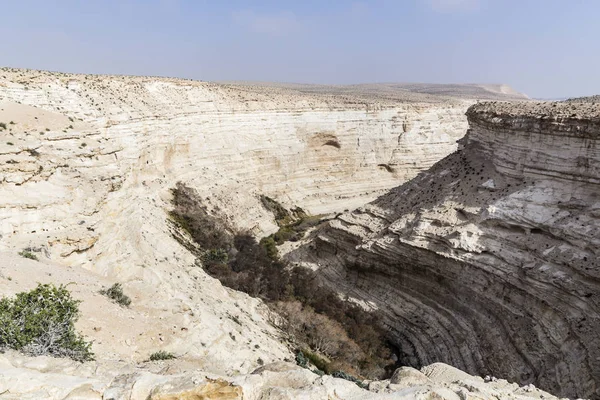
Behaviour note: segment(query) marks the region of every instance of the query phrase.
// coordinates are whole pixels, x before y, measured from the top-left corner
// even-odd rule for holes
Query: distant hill
[[[528,96],[515,90],[508,85],[500,84],[440,84],[418,83],[383,83],[340,85],[303,84],[289,83],[256,82],[227,82],[227,84],[238,86],[267,87],[284,89],[304,93],[318,94],[341,95],[369,98],[375,98],[389,100],[433,102],[455,99],[478,100],[504,100],[508,101],[519,100],[529,100]]]
[[[575,102],[579,103],[584,102],[586,103],[591,102],[589,103],[596,102],[600,102],[600,95],[592,95],[594,96],[589,96],[573,98],[570,98],[564,101],[569,102]]]

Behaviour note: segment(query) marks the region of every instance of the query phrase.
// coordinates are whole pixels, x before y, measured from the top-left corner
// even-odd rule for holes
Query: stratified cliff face
[[[425,102],[364,96],[299,93],[290,89],[216,84],[184,80],[134,77],[71,75],[38,71],[0,70],[0,121],[9,124],[0,141],[0,210],[2,247],[25,239],[33,245],[52,244],[49,251],[56,256],[76,255],[95,244],[103,235],[111,241],[129,239],[132,230],[152,217],[150,210],[180,180],[199,189],[240,227],[251,229],[258,234],[275,229],[271,215],[260,205],[258,194],[269,195],[288,205],[300,206],[313,213],[324,213],[358,206],[415,175],[454,150],[466,127],[464,112],[471,101],[427,97]],[[107,243],[113,254],[123,254],[116,244]],[[113,226],[106,219],[120,221]]]
[[[464,112],[471,101],[391,89],[382,96],[370,93],[306,93],[288,88],[244,85],[227,85],[166,78],[76,75],[26,70],[0,69],[0,260],[0,294],[7,295],[31,288],[37,281],[74,282],[86,307],[81,323],[84,334],[94,340],[97,356],[139,361],[160,348],[198,360],[215,373],[249,372],[260,363],[294,357],[271,325],[261,301],[224,288],[195,265],[195,258],[172,237],[173,224],[168,221],[168,211],[172,208],[170,191],[180,180],[199,191],[210,210],[228,218],[233,226],[259,234],[277,229],[272,214],[262,206],[258,195],[268,195],[289,206],[298,206],[315,213],[352,208],[403,182],[454,150],[467,125]],[[128,311],[101,306],[103,313],[92,311],[100,289],[119,281],[133,300]],[[33,248],[43,264],[55,266],[43,272],[41,265],[25,271],[14,259],[23,248]],[[113,328],[123,326],[124,320],[129,328],[116,338]],[[77,271],[90,279],[76,278],[70,274]]]
[[[450,155],[416,178],[382,196],[366,206],[340,216],[319,232],[311,244],[289,256],[319,268],[330,284],[363,303],[382,310],[407,363],[420,366],[441,360],[473,374],[490,374],[522,383],[532,383],[561,396],[600,398],[600,106],[589,103],[479,103],[467,111],[470,128],[458,151]]]

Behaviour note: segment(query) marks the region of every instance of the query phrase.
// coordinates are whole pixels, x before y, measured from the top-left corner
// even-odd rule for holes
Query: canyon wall
[[[499,376],[522,384],[533,383],[560,396],[600,398],[600,106],[593,103],[479,103],[468,110],[469,129],[459,151],[448,156],[409,182],[394,189],[365,206],[339,216],[318,232],[311,243],[289,254],[289,258],[318,269],[330,284],[346,296],[385,313],[387,324],[402,352],[403,362],[416,366],[442,361],[474,374]]]
[[[329,94],[306,94],[283,88],[223,85],[174,79],[72,75],[35,71],[3,69],[0,73],[0,120],[10,125],[0,133],[0,168],[2,179],[0,190],[0,248],[25,245],[46,246],[50,255],[74,264],[92,265],[102,273],[123,261],[123,255],[144,252],[137,244],[145,242],[143,225],[163,226],[165,201],[176,181],[183,181],[203,192],[212,205],[226,214],[235,226],[261,234],[275,230],[271,215],[261,205],[257,197],[264,193],[289,206],[299,206],[316,215],[355,207],[400,184],[456,149],[456,141],[466,131],[464,112],[471,101],[426,97],[427,103],[365,96],[333,96]],[[140,265],[149,261],[128,258],[127,263]],[[132,244],[131,232],[138,236]]]
[[[299,206],[313,213],[324,213],[356,207],[413,176],[454,150],[466,127],[465,109],[475,100],[412,93],[401,88],[384,94],[335,92],[305,93],[296,89],[242,84],[219,84],[167,78],[81,75],[0,68],[0,259],[0,294],[7,295],[32,288],[38,282],[68,283],[83,304],[80,330],[93,341],[97,357],[141,361],[160,348],[196,360],[197,367],[217,373],[247,373],[262,363],[294,357],[274,328],[263,302],[225,288],[196,265],[194,257],[175,240],[168,212],[171,208],[171,190],[179,180],[200,191],[210,211],[227,218],[235,228],[252,230],[257,235],[277,230],[272,214],[263,208],[258,195],[270,196],[289,206]],[[127,311],[103,299],[97,291],[118,281],[133,300]],[[37,255],[40,261],[24,267],[16,254],[27,247]],[[129,328],[116,335],[124,325]]]

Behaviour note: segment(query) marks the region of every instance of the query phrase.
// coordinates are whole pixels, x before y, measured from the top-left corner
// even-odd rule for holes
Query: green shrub
[[[28,249],[25,249],[18,253],[22,257],[38,261],[38,257],[34,254]]]
[[[7,127],[6,123],[2,123],[4,122],[0,123],[0,129],[5,130]]]
[[[281,226],[286,225],[294,219],[290,214],[288,210],[287,210],[280,204],[275,200],[265,195],[261,195],[260,199],[263,205],[268,211],[272,212],[278,225]]]
[[[172,353],[161,350],[159,351],[151,354],[149,358],[150,361],[168,360],[177,358],[176,357],[176,356]]]
[[[323,357],[318,354],[307,349],[302,349],[301,351],[306,359],[310,361],[315,367],[329,375],[330,373],[330,362]]]
[[[262,205],[275,215],[275,221],[280,228],[277,232],[269,236],[274,241],[276,245],[281,245],[285,242],[290,241],[295,242],[301,240],[304,236],[306,231],[322,222],[320,215],[310,216],[300,207],[293,208],[288,211],[284,207],[274,200],[265,196],[261,196]]]
[[[367,389],[369,385],[367,385],[360,380],[353,376],[343,371],[334,371],[331,375],[334,377],[344,379],[353,382],[363,389]]]
[[[122,306],[127,307],[131,304],[131,300],[128,296],[123,293],[122,287],[120,283],[116,283],[109,288],[100,290],[100,294],[103,294]]]
[[[271,236],[267,237],[265,237],[261,239],[260,244],[265,250],[268,257],[271,259],[275,260],[279,258],[278,254],[278,250],[274,238]]]
[[[203,253],[201,257],[201,260],[205,266],[217,264],[222,264],[227,263],[228,259],[228,254],[226,250],[221,248],[216,249],[211,249]]]
[[[36,288],[28,292],[20,292],[13,298],[0,298],[0,348],[11,348],[32,356],[47,355],[58,357],[68,357],[78,361],[92,360],[91,343],[85,341],[83,337],[76,333],[74,325],[79,315],[78,306],[80,302],[72,298],[69,291],[62,285],[58,287],[50,284],[39,284]]]
[[[281,228],[275,233],[271,236],[276,243],[280,245],[287,241],[298,241],[298,233],[290,226],[286,226]]]
[[[309,361],[305,356],[302,350],[298,350],[295,358],[297,365],[302,366],[300,367],[307,368],[308,366],[308,361]]]

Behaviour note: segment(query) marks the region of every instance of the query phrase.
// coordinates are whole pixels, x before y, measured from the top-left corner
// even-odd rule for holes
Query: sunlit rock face
[[[169,78],[79,75],[0,68],[0,248],[2,264],[0,294],[7,295],[30,289],[37,282],[69,283],[82,302],[81,330],[93,340],[98,358],[141,362],[159,348],[196,360],[204,371],[231,375],[250,372],[261,363],[293,358],[293,354],[271,323],[264,303],[224,287],[195,264],[194,256],[173,238],[174,225],[168,220],[172,189],[179,180],[198,190],[210,211],[228,220],[233,227],[260,235],[277,230],[272,214],[263,207],[258,196],[267,194],[289,207],[297,205],[314,214],[353,208],[404,182],[456,149],[456,140],[464,134],[467,125],[464,111],[474,101],[469,87],[457,97],[415,93],[403,88],[390,88],[382,96],[365,87],[348,92],[326,87],[314,93],[297,88],[218,84]],[[118,281],[133,299],[130,309],[111,308],[97,291]],[[17,253],[26,247],[34,250],[41,262],[23,265]],[[500,89],[477,87],[477,95],[508,97]],[[114,332],[125,325],[128,330],[117,336]]]
[[[600,397],[600,106],[592,103],[480,103],[468,109],[469,130],[458,151],[448,156],[409,182],[394,189],[365,206],[339,216],[316,234],[312,243],[290,254],[290,258],[319,269],[331,285],[366,305],[382,310],[406,363],[417,366],[442,361],[474,374],[499,376],[522,384],[533,383],[558,395],[573,397]]]
[[[270,400],[293,399],[319,400],[326,399],[361,400],[398,400],[459,399],[463,398],[532,400],[537,399],[558,400],[555,396],[531,386],[520,387],[505,380],[474,377],[445,364],[438,363],[425,367],[420,371],[410,368],[399,369],[390,380],[370,382],[367,390],[350,381],[326,375],[321,376],[290,363],[280,362],[267,364],[255,370],[250,374],[241,374],[234,377],[217,375],[195,368],[186,369],[177,361],[147,363],[142,367],[133,367],[122,362],[102,363],[95,362],[83,364],[49,357],[28,358],[13,352],[0,355],[0,385],[7,400],[36,400],[41,398],[51,400],[75,399],[82,400],[115,399],[140,400],[170,400],[199,399],[222,400]]]
[[[1,246],[5,248],[25,242],[45,246],[52,257],[86,264],[104,273],[122,261],[139,265],[153,261],[144,259],[142,246],[154,241],[170,241],[156,232],[163,228],[165,200],[176,181],[184,181],[198,189],[238,227],[259,234],[275,230],[271,215],[262,207],[257,197],[264,193],[289,206],[299,206],[314,214],[345,210],[359,206],[412,177],[456,149],[456,141],[466,130],[465,110],[473,100],[414,94],[403,89],[394,95],[357,94],[309,93],[287,88],[217,84],[185,80],[143,77],[74,75],[37,71],[0,69],[0,121],[16,123],[0,133],[0,169],[2,176],[0,191]]]

